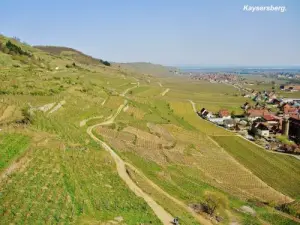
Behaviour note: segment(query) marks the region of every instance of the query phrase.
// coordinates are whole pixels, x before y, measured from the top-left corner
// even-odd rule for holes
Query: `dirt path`
[[[102,116],[93,116],[95,117],[91,117],[87,119],[80,121],[79,127],[80,126],[81,127],[85,126],[87,122],[93,119],[101,119],[104,117]]]
[[[197,112],[196,106],[195,102],[194,102],[191,100],[188,101],[192,104],[193,110],[196,114]]]
[[[139,87],[139,81],[136,86],[126,89],[122,94],[119,95],[123,97],[129,92],[129,91],[135,88]]]
[[[53,108],[52,109],[48,114],[51,114],[60,109],[66,102],[67,101],[63,100],[61,101]]]
[[[10,117],[13,113],[15,109],[15,106],[9,105],[4,111],[2,115],[0,117],[0,121],[4,120]]]
[[[185,203],[172,196],[168,193],[166,192],[157,185],[151,180],[148,178],[140,171],[130,164],[129,163],[125,163],[129,168],[145,179],[148,184],[149,184],[159,192],[172,201],[183,208],[187,211],[199,222],[204,225],[211,225],[212,223],[211,221],[205,218],[186,205]]]
[[[105,98],[101,104],[103,107],[106,102],[108,98],[106,98],[106,100]]]
[[[173,217],[158,204],[147,194],[140,189],[131,179],[126,171],[125,163],[108,145],[104,142],[98,139],[92,132],[92,131],[95,127],[104,125],[108,125],[114,122],[115,119],[126,105],[128,101],[125,101],[118,109],[116,113],[108,120],[98,124],[88,127],[87,132],[90,137],[98,143],[107,151],[108,151],[114,160],[116,164],[118,173],[120,177],[134,193],[138,196],[143,198],[146,202],[152,209],[157,216],[162,222],[164,224],[171,224]]]
[[[165,96],[170,90],[168,87],[164,92],[161,93],[161,96]]]

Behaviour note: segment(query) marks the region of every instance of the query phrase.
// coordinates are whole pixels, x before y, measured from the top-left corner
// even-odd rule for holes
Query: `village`
[[[227,109],[222,109],[217,112],[211,112],[205,108],[202,109],[196,113],[201,117],[219,126],[236,133],[268,150],[293,154],[300,154],[300,99],[294,98],[279,98],[274,91],[258,91],[252,90],[248,93],[242,95],[250,100],[241,105],[243,113],[237,115],[233,112],[231,112]],[[282,87],[284,91],[285,88],[290,89],[290,87]]]

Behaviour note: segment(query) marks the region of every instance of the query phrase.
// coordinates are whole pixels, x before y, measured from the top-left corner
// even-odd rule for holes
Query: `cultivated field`
[[[269,185],[277,190],[290,196],[296,199],[300,197],[300,175],[300,161],[290,156],[286,156],[275,154],[268,152],[263,149],[258,147],[239,137],[234,137],[216,136],[212,138],[214,138],[222,147],[242,164],[250,170],[257,176],[264,181]]]
[[[0,65],[5,65],[0,72],[0,224],[161,224],[160,219],[143,199],[136,196],[118,175],[115,163],[110,155],[94,142],[86,132],[88,127],[95,125],[94,134],[108,145],[126,162],[132,165],[128,172],[134,182],[170,215],[180,217],[180,224],[207,224],[199,221],[210,221],[217,224],[217,217],[222,224],[293,224],[297,220],[275,210],[273,206],[299,198],[299,163],[293,158],[270,154],[218,127],[200,118],[195,114],[191,101],[195,103],[196,109],[206,108],[215,112],[225,107],[238,113],[245,99],[238,96],[235,89],[229,85],[213,84],[202,81],[194,81],[180,77],[162,77],[134,72],[114,66],[97,65],[97,59],[73,53],[53,55],[12,40],[12,42],[21,46],[23,55],[0,52]],[[218,206],[213,217],[203,211],[196,213],[190,206],[202,206],[208,192],[221,196],[225,203]],[[250,206],[256,213],[256,217],[242,211],[241,206]],[[8,41],[7,38],[0,36],[0,42]]]

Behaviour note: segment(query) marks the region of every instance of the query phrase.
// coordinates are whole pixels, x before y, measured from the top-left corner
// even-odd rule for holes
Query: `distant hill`
[[[72,48],[57,46],[33,46],[36,48],[54,55],[58,56],[62,56],[70,58],[82,64],[91,65],[100,65],[98,64],[110,65],[110,63],[106,61],[92,57]]]
[[[33,65],[42,68],[46,68],[50,70],[55,68],[64,69],[74,67],[73,65],[89,69],[94,69],[105,66],[111,66],[111,69],[123,70],[125,72],[132,72],[138,74],[157,76],[166,76],[173,75],[179,69],[172,67],[168,67],[161,65],[144,62],[124,63],[113,63],[92,57],[72,48],[60,46],[33,46],[23,43],[18,40],[0,35],[0,65],[11,66],[26,66]]]
[[[113,65],[121,68],[125,70],[133,71],[134,72],[138,73],[147,74],[155,76],[164,76],[173,75],[178,69],[174,67],[169,67],[157,64],[155,64],[144,62],[136,62],[132,63],[113,63]]]

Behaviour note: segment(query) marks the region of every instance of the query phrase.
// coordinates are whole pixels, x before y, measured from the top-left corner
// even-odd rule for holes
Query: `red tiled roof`
[[[248,116],[253,117],[260,117],[266,115],[270,114],[269,113],[268,110],[264,109],[249,109],[247,112]]]
[[[290,107],[292,106],[288,107],[284,107],[284,113],[288,114],[289,113],[293,113],[298,111],[298,109],[294,107]]]
[[[219,116],[222,117],[226,117],[230,115],[229,111],[226,109],[221,109],[219,112]]]
[[[269,114],[265,114],[267,115],[263,115],[263,118],[267,121],[269,121],[276,120],[276,119],[273,115]]]

